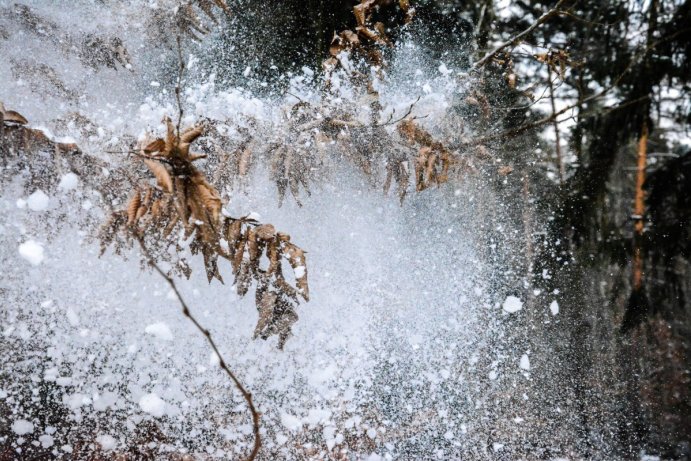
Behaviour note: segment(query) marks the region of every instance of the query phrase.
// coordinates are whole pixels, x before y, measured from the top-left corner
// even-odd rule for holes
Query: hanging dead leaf
[[[161,152],[165,149],[166,145],[166,144],[164,140],[160,138],[157,139],[153,141],[143,148],[144,153],[148,154],[152,153]]]
[[[21,125],[25,125],[28,124],[28,120],[18,112],[11,110],[3,111],[2,115],[4,123],[13,123]]]
[[[144,162],[153,174],[157,181],[157,185],[166,192],[171,193],[173,192],[173,182],[169,172],[164,165],[157,161],[148,159],[144,159]]]
[[[260,225],[257,221],[247,218],[235,219],[221,215],[222,201],[218,192],[192,163],[199,155],[190,154],[190,144],[203,134],[202,126],[193,127],[178,135],[170,119],[166,118],[167,137],[152,142],[145,146],[143,155],[155,154],[143,161],[157,182],[158,188],[149,186],[135,190],[124,211],[115,212],[107,223],[101,236],[103,246],[113,243],[113,237],[106,235],[106,230],[117,233],[120,228],[126,235],[147,238],[155,254],[165,257],[171,245],[179,249],[178,237],[173,230],[182,228],[184,239],[190,239],[189,250],[195,255],[201,253],[208,282],[215,278],[223,283],[219,265],[219,258],[229,261],[235,278],[236,291],[241,296],[247,293],[253,282],[257,284],[257,307],[260,313],[260,321],[255,332],[264,339],[272,335],[279,335],[279,348],[283,346],[297,317],[294,310],[299,294],[306,302],[309,298],[305,256],[302,250],[290,242],[290,236],[277,232],[271,224]],[[280,162],[286,172],[297,174],[305,164],[283,156]],[[287,258],[295,274],[295,287],[288,283],[283,276],[282,259]],[[186,264],[171,264],[182,274],[188,276],[190,269]],[[297,177],[289,175],[283,179],[293,188]],[[259,267],[263,257],[269,260],[268,268]]]
[[[137,213],[141,204],[140,192],[137,189],[134,194],[128,203],[127,210],[127,226],[135,226],[137,218]]]

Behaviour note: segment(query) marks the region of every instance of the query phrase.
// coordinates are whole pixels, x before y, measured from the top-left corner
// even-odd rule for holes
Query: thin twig
[[[307,102],[303,100],[303,99],[296,95],[290,92],[287,92],[285,93],[291,96],[292,96],[297,99],[301,102]],[[308,102],[307,104],[309,104]]]
[[[541,16],[529,27],[522,32],[510,38],[496,47],[473,65],[473,70],[478,69],[483,66],[499,52],[505,48],[515,44],[528,35],[540,25],[545,22],[553,16],[560,13],[559,8],[566,0],[559,0],[555,6]]]
[[[175,90],[176,99],[178,107],[178,119],[176,128],[178,137],[180,136],[180,131],[181,121],[184,113],[183,106],[181,100],[181,87],[183,75],[185,68],[184,61],[182,55],[180,34],[179,33],[176,37],[178,60],[178,73],[176,85]]]
[[[683,28],[668,36],[663,37],[647,46],[635,56],[630,61],[626,67],[611,84],[600,91],[586,98],[581,98],[575,103],[567,106],[549,116],[534,122],[528,123],[521,126],[498,133],[481,137],[461,144],[459,147],[465,147],[486,143],[484,142],[515,136],[529,130],[551,122],[555,120],[561,115],[582,105],[596,100],[604,96],[617,87],[628,73],[640,59],[644,58],[650,51],[659,45],[675,38],[691,29],[691,28]],[[621,106],[628,105],[650,97],[646,95],[641,98],[631,101],[624,102]],[[619,107],[618,106],[612,109],[613,110]]]
[[[409,108],[408,109],[404,115],[398,119],[394,121],[390,120],[392,119],[395,112],[395,108],[394,110],[389,117],[389,118],[386,123],[375,125],[376,126],[386,126],[395,124],[401,121],[407,117],[411,114],[414,106],[420,99],[419,95],[416,100],[410,104]],[[416,118],[422,118],[420,117],[413,117]]]
[[[153,156],[147,155],[135,150],[131,150],[129,151],[105,151],[106,153],[119,154],[123,154],[134,155],[141,158],[158,161],[164,163],[171,165],[172,164],[169,160],[164,157],[160,156]],[[206,158],[205,154],[204,157],[199,157],[195,159]]]
[[[159,275],[167,281],[177,298],[182,308],[183,315],[189,319],[204,336],[218,358],[220,367],[228,376],[242,395],[246,402],[252,415],[254,440],[253,448],[247,458],[247,461],[253,461],[256,457],[261,446],[261,439],[259,431],[259,427],[260,414],[255,407],[252,400],[252,395],[241,383],[236,376],[230,369],[220,352],[208,329],[204,328],[192,314],[187,304],[184,300],[173,279],[158,266],[148,249],[141,235],[135,235],[141,248],[142,252],[148,263]]]

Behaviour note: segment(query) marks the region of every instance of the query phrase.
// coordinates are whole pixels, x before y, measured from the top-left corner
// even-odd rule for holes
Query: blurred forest
[[[277,1],[228,0],[229,15],[220,15],[209,36],[188,46],[198,55],[202,72],[215,74],[220,87],[233,88],[250,69],[265,85],[256,84],[251,90],[269,97],[287,90],[289,81],[281,76],[308,67],[324,78],[330,71],[328,61],[350,45],[336,34],[372,24],[372,44],[361,38],[365,66],[396,66],[395,43],[416,42],[434,68],[442,64],[459,69],[479,83],[470,98],[459,98],[448,111],[459,113],[469,125],[467,134],[443,138],[444,147],[422,140],[425,134],[403,121],[399,131],[424,147],[478,157],[493,153],[485,185],[512,204],[511,217],[520,232],[519,264],[503,275],[506,283],[518,287],[528,313],[531,305],[544,301],[535,293],[562,293],[560,321],[548,323],[542,315],[528,314],[519,320],[529,329],[520,339],[536,353],[557,358],[542,361],[543,371],[535,380],[561,384],[558,391],[530,402],[532,412],[542,421],[541,436],[527,435],[517,455],[532,459],[553,459],[544,439],[561,430],[565,418],[552,420],[551,408],[560,407],[576,430],[570,443],[583,459],[638,459],[643,451],[666,459],[691,460],[691,45],[691,0],[560,0],[556,1],[370,0],[283,0]],[[21,141],[10,113],[5,111],[0,126],[0,153],[5,159]],[[209,241],[200,241],[210,281],[215,263],[207,253]],[[297,200],[291,178],[278,178],[281,201],[288,186]],[[352,13],[355,7],[368,4],[365,22]],[[169,59],[168,83],[175,85],[175,63]],[[418,176],[417,191],[425,189],[433,178]],[[12,459],[13,453],[0,447],[0,459]],[[290,324],[281,331],[283,341],[290,331]],[[386,141],[367,145],[380,150]],[[174,39],[168,36],[170,50],[175,50]],[[612,452],[602,453],[603,446],[615,447]],[[487,246],[497,236],[487,233]]]

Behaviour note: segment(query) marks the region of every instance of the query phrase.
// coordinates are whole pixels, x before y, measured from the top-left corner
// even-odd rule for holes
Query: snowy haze
[[[512,226],[510,206],[497,198],[481,175],[416,194],[411,190],[402,206],[392,190],[387,197],[354,167],[342,161],[327,165],[301,208],[289,196],[279,209],[275,188],[260,160],[247,186],[223,189],[233,217],[255,212],[307,251],[311,301],[298,307],[299,320],[283,351],[277,350],[275,337],[265,341],[251,339],[257,315],[252,292],[242,299],[235,294],[229,265],[220,267],[227,285],[207,282],[201,262],[193,256],[193,277],[177,283],[195,315],[211,332],[229,366],[252,393],[261,414],[264,459],[325,459],[345,446],[356,459],[491,458],[521,443],[524,425],[530,424],[530,379],[540,371],[524,342],[513,343],[507,328],[530,308],[557,319],[560,308],[554,296],[540,305],[527,306],[523,286],[509,286],[512,258],[523,251]],[[184,317],[165,280],[143,268],[137,250],[120,257],[108,250],[102,258],[93,236],[110,209],[77,175],[63,170],[58,188],[28,191],[20,177],[7,182],[0,197],[0,323],[3,345],[0,349],[0,442],[11,436],[17,457],[33,442],[57,457],[69,458],[80,430],[106,450],[122,450],[135,443],[143,422],[153,421],[166,437],[155,448],[156,453],[187,451],[212,458],[237,458],[251,447],[251,420],[243,399],[222,373],[205,340]],[[57,140],[73,140],[88,154],[120,164],[125,156],[111,153],[151,132],[161,134],[163,114],[176,114],[170,75],[156,69],[155,64],[175,62],[173,50],[149,46],[136,10],[82,2],[28,2],[35,12],[74,34],[92,32],[98,18],[98,33],[120,35],[131,55],[133,70],[90,69],[36,31],[27,31],[6,15],[0,23],[10,36],[0,43],[0,53],[16,61],[41,62],[52,66],[77,95],[73,100],[39,83],[40,76],[12,73],[10,65],[0,68],[0,100]],[[184,53],[189,66],[184,97],[184,126],[206,117],[229,124],[252,115],[270,132],[296,100],[293,96],[258,97],[239,85],[223,88],[194,64],[200,51],[192,47]],[[401,114],[420,95],[415,111],[429,129],[443,135],[453,94],[468,85],[450,63],[435,63],[434,67],[398,69],[418,80],[379,86],[385,113]],[[291,77],[291,94],[320,104],[316,73],[308,69]],[[57,120],[76,110],[98,126],[89,135]],[[354,96],[344,81],[338,93],[345,100]],[[0,7],[11,10],[14,4],[0,1]],[[414,45],[408,45],[405,54],[415,55]],[[139,7],[156,9],[144,1]]]

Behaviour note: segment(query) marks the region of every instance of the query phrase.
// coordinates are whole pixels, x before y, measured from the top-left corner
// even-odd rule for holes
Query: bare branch
[[[183,106],[181,100],[181,88],[183,75],[185,68],[184,61],[182,55],[180,34],[179,33],[176,37],[178,60],[178,73],[177,80],[175,88],[175,92],[178,109],[178,119],[176,127],[177,131],[177,135],[180,136],[180,127],[184,111],[183,110]]]
[[[396,120],[392,120],[393,116],[396,110],[394,109],[386,122],[382,124],[374,125],[377,126],[383,126],[394,125],[408,117],[411,114],[415,104],[421,99],[419,95],[416,100],[411,103],[408,109],[404,115]],[[425,118],[423,117],[414,117],[414,119],[421,118]]]
[[[473,65],[473,70],[479,69],[483,66],[499,52],[505,48],[513,45],[517,43],[532,32],[539,26],[557,14],[560,14],[559,7],[567,0],[559,0],[555,6],[538,18],[536,22],[522,32],[512,37],[508,40],[500,44]]]
[[[135,235],[141,248],[141,250],[147,262],[170,286],[178,300],[182,308],[183,315],[188,318],[203,335],[219,359],[219,365],[232,381],[242,395],[246,402],[252,415],[254,442],[252,450],[246,459],[249,461],[253,461],[256,457],[261,446],[261,439],[259,431],[259,426],[260,414],[255,407],[252,400],[252,394],[248,391],[245,388],[228,366],[211,335],[210,331],[202,326],[199,322],[192,314],[187,304],[184,300],[173,279],[158,266],[148,249],[141,235]]]

